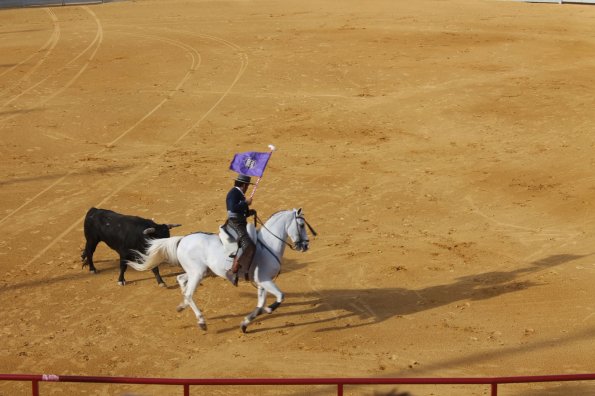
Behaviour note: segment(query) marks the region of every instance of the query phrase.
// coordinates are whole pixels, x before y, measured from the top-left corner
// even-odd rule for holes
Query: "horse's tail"
[[[127,261],[127,264],[138,271],[144,271],[152,269],[162,263],[165,262],[176,265],[180,265],[177,256],[177,248],[179,243],[183,236],[175,236],[175,237],[155,239],[150,240],[146,250],[146,254],[138,251],[135,251],[139,257],[136,261]]]

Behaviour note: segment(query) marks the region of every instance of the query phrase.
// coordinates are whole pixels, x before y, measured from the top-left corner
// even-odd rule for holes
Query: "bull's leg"
[[[94,273],[98,272],[95,267],[93,261],[93,256],[99,241],[91,239],[87,239],[86,243],[85,248],[81,256],[83,263],[83,268],[85,265],[89,265],[89,271]]]
[[[157,282],[160,287],[166,287],[166,285],[164,281],[160,275],[158,267],[154,267],[152,270],[152,271],[154,274]]]
[[[124,276],[125,271],[126,273],[127,266],[126,261],[127,263],[127,258],[124,256],[120,256],[120,271],[118,280],[118,284],[122,286],[124,286],[126,283]]]

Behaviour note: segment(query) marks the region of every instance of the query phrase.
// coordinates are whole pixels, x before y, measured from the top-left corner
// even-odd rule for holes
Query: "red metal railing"
[[[73,376],[13,374],[0,374],[0,381],[28,381],[32,383],[32,396],[39,396],[39,382],[101,383],[122,384],[169,385],[183,386],[184,396],[190,396],[190,385],[324,385],[337,385],[337,396],[342,396],[345,385],[442,385],[448,384],[453,385],[491,385],[491,396],[497,396],[498,384],[525,383],[559,382],[595,380],[595,374],[580,374],[536,376],[500,377],[468,378],[295,378],[277,379],[269,378],[241,379],[237,378],[223,379],[191,379],[157,378],[113,377]]]

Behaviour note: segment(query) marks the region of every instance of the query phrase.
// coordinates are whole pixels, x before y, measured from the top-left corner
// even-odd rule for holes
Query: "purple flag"
[[[235,154],[235,155],[230,165],[230,169],[240,174],[251,176],[262,177],[263,174],[272,152],[246,152]]]

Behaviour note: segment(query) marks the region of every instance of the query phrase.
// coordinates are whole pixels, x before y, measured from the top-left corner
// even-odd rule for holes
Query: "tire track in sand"
[[[131,34],[139,37],[148,38],[172,44],[187,51],[191,59],[191,65],[189,69],[171,93],[138,120],[130,127],[113,140],[106,144],[104,148],[96,152],[95,155],[99,155],[106,151],[121,139],[127,135],[158,110],[168,101],[172,99],[175,92],[179,91],[195,71],[200,67],[201,59],[200,54],[193,48],[183,43],[178,41],[160,37],[147,35]],[[78,170],[73,169],[41,191],[5,216],[4,218],[0,219],[0,225],[7,220],[28,206],[39,198],[59,185],[65,180],[77,172]]]
[[[35,103],[35,106],[40,106],[50,101],[70,87],[84,72],[95,57],[103,41],[103,28],[101,23],[94,12],[87,7],[82,7],[85,11],[91,15],[97,26],[96,34],[92,42],[82,51],[60,69],[50,74],[35,84],[24,90],[7,101],[0,105],[0,108],[4,108],[26,94],[33,91],[36,88],[50,79],[66,70],[80,58],[88,52],[92,51],[86,61],[70,79],[61,87],[39,101]],[[19,116],[18,112],[0,118],[0,124],[18,116]]]
[[[240,67],[230,85],[214,103],[198,118],[196,122],[180,134],[178,138],[169,145],[164,147],[161,152],[154,156],[137,172],[131,175],[115,189],[101,200],[94,205],[101,206],[118,193],[138,179],[141,175],[149,169],[154,168],[154,165],[173,147],[177,145],[200,125],[220,104],[231,91],[240,79],[246,69],[248,64],[248,60],[247,56],[240,47],[226,40],[216,37],[208,35],[196,34],[197,36],[211,40],[222,44],[237,51],[240,58]],[[82,224],[84,217],[82,217],[73,223],[57,236],[53,238],[50,242],[28,261],[24,265],[22,268],[27,268],[78,226]],[[115,141],[119,140],[123,136],[119,136]],[[49,187],[44,191],[50,190]],[[41,196],[41,193],[35,197]]]
[[[0,74],[1,77],[8,73],[9,73],[37,56],[40,52],[45,51],[40,60],[37,61],[24,75],[19,78],[11,85],[0,91],[0,96],[3,96],[8,91],[19,85],[20,82],[28,80],[31,75],[46,61],[60,40],[61,30],[59,21],[55,13],[50,9],[44,9],[49,15],[52,20],[53,27],[53,31],[49,38],[44,45],[25,59],[9,68]]]

